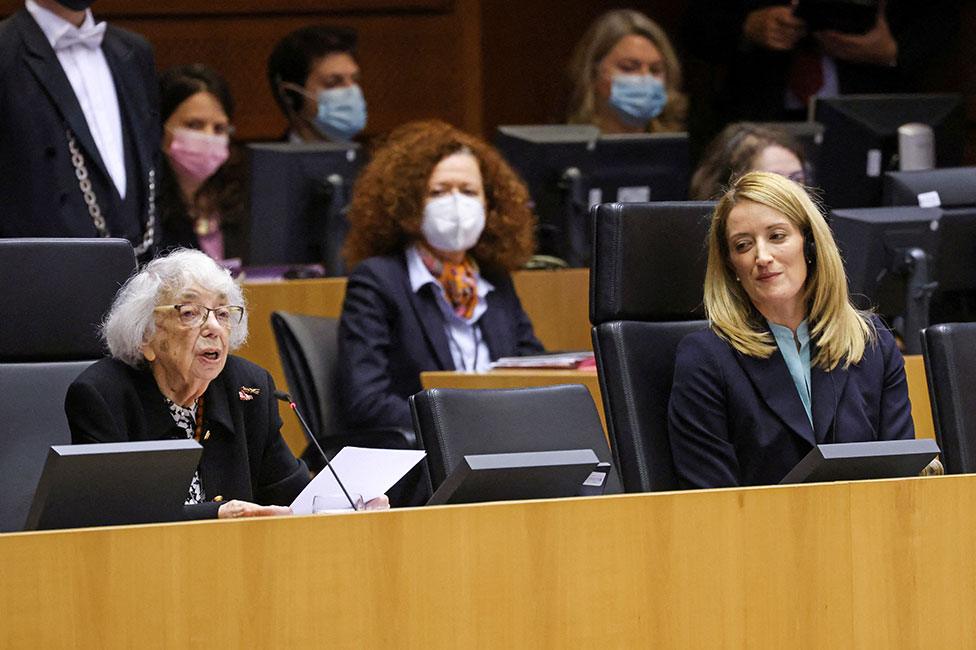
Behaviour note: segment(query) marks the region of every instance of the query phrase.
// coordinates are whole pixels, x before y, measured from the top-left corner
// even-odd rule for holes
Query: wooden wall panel
[[[477,35],[477,24],[463,24],[459,14],[413,14],[402,16],[349,17],[325,22],[353,27],[359,32],[363,87],[367,99],[369,115],[368,134],[384,133],[404,121],[428,117],[438,117],[468,130],[479,131],[481,127],[480,68],[463,65],[462,35],[469,31]],[[322,21],[299,17],[246,17],[192,18],[166,21],[144,20],[117,21],[123,26],[146,35],[156,47],[158,68],[199,61],[207,62],[227,76],[239,107],[235,122],[242,139],[275,139],[283,133],[286,123],[273,99],[266,75],[266,61],[276,42],[287,33],[304,25]]]
[[[146,16],[234,15],[275,15],[305,13],[312,14],[324,14],[379,12],[388,13],[426,11],[450,11],[454,0],[331,0],[327,3],[322,0],[276,0],[272,3],[265,0],[208,0],[204,3],[197,0],[168,0],[164,3],[136,2],[129,0],[99,0],[97,10],[107,17]]]
[[[383,133],[408,120],[437,117],[476,134],[482,130],[482,98],[479,0],[345,0],[327,3],[317,0],[293,0],[271,3],[260,0],[226,0],[202,3],[183,0],[157,4],[143,0],[100,0],[94,7],[96,15],[145,36],[155,47],[158,66],[161,70],[177,64],[204,62],[226,75],[238,105],[235,123],[239,137],[245,140],[278,139],[287,125],[275,104],[266,77],[266,60],[276,42],[286,33],[306,25],[320,23],[347,26],[358,30],[364,90],[369,110],[368,136]],[[14,0],[0,0],[0,17],[8,14],[23,5]]]
[[[265,79],[265,62],[274,44],[285,33],[300,26],[318,22],[351,26],[359,31],[365,91],[371,114],[367,134],[380,134],[407,120],[436,117],[490,138],[499,124],[556,122],[562,120],[567,89],[565,69],[574,46],[592,20],[607,9],[628,6],[640,9],[662,24],[681,51],[680,26],[689,0],[593,3],[584,0],[500,2],[493,0],[284,0],[273,2],[262,0],[168,0],[164,3],[145,0],[98,0],[95,13],[145,36],[155,45],[160,68],[196,61],[209,63],[227,76],[239,104],[237,122],[239,136],[246,140],[276,139],[286,128]],[[973,41],[964,37],[976,28],[976,3],[965,1],[961,16],[960,43],[948,59],[952,62],[933,72],[932,80],[942,88],[964,92],[967,102],[967,162],[976,164],[976,62]],[[0,0],[0,16],[5,16],[23,5],[19,0]]]

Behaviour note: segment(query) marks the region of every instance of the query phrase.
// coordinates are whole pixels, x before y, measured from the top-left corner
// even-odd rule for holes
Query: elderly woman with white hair
[[[203,447],[200,464],[189,487],[185,511],[189,518],[257,516],[291,513],[288,506],[310,480],[307,467],[293,456],[280,434],[280,422],[272,377],[263,369],[230,353],[246,340],[248,323],[242,291],[229,275],[201,251],[181,250],[152,261],[121,288],[102,328],[111,356],[94,363],[70,386],[66,400],[66,411],[74,443],[115,442],[194,437]]]

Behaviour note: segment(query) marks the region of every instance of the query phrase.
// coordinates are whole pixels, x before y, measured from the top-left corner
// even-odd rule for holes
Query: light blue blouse
[[[786,363],[799,395],[809,420],[813,425],[811,402],[810,378],[811,372],[810,341],[807,321],[803,320],[797,328],[795,338],[792,331],[787,327],[767,321],[779,349]]]

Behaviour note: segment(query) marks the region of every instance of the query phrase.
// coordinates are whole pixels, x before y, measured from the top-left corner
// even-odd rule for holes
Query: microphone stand
[[[342,491],[345,497],[354,511],[359,509],[351,498],[348,492],[332,466],[328,457],[311,431],[308,425],[298,409],[296,404],[288,393],[280,390],[275,390],[274,394],[276,398],[288,404],[297,417],[302,427],[305,434],[319,452],[325,461],[326,466],[332,474]]]

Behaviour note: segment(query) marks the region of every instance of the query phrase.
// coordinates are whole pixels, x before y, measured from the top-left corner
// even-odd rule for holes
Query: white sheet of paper
[[[350,494],[360,494],[366,502],[382,495],[411,469],[425,457],[426,452],[415,450],[362,448],[349,446],[342,449],[331,460],[331,465]],[[341,495],[342,491],[331,472],[326,467],[308,484],[291,505],[294,514],[311,514],[313,497],[317,495]]]

